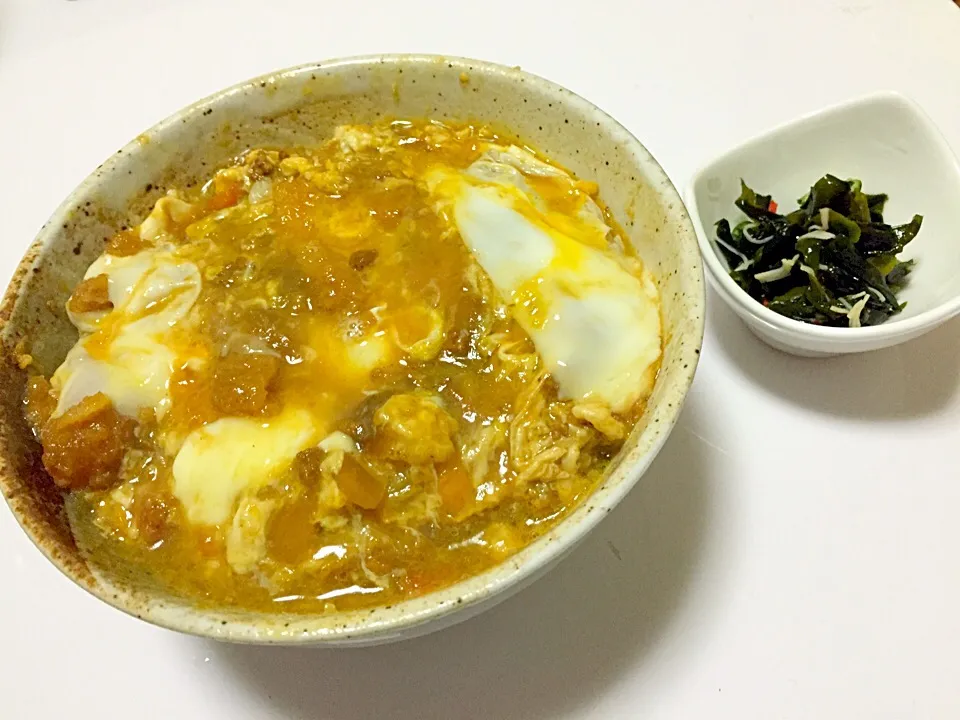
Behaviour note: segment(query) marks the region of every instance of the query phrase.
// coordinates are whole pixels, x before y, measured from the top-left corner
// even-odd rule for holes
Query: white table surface
[[[790,358],[762,346],[712,294],[703,359],[679,425],[642,483],[572,556],[543,580],[485,615],[439,634],[389,647],[343,651],[292,650],[225,646],[156,629],[108,608],[64,579],[30,544],[6,510],[0,510],[0,717],[5,719],[482,718],[960,718],[960,394],[960,320],[905,346],[865,356],[813,361]],[[129,138],[183,105],[226,85],[272,69],[340,55],[389,51],[424,51],[480,57],[523,66],[580,92],[624,122],[653,152],[680,188],[704,161],[770,125],[871,90],[893,88],[915,97],[960,150],[960,11],[948,0],[683,0],[438,2],[434,0],[253,1],[0,0],[0,266],[7,277],[36,231],[64,196],[96,165]]]

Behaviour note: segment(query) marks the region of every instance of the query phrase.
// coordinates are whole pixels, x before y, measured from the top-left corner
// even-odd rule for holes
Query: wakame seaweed
[[[716,243],[729,265],[731,277],[749,294],[770,309],[795,320],[832,327],[856,327],[880,324],[904,308],[894,294],[901,288],[915,261],[896,258],[920,230],[923,216],[917,215],[906,225],[891,226],[882,219],[887,195],[863,193],[860,180],[844,180],[829,174],[818,180],[798,202],[799,208],[783,216],[771,196],[758,194],[741,180],[741,193],[735,204],[747,218],[733,227],[726,218],[716,223]]]

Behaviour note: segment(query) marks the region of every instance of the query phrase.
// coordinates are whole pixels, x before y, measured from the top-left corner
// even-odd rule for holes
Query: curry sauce
[[[288,150],[254,148],[214,175],[200,190],[170,190],[138,228],[116,234],[66,305],[81,338],[52,378],[31,378],[24,410],[44,449],[43,461],[52,478],[84,509],[83,518],[175,592],[200,603],[301,612],[322,612],[389,604],[446,586],[496,565],[557,523],[591,492],[642,410],[659,363],[659,333],[652,361],[634,369],[637,391],[617,407],[595,393],[572,393],[573,382],[556,380],[566,346],[555,338],[561,312],[543,298],[500,290],[485,254],[463,236],[471,206],[449,204],[429,178],[438,166],[453,174],[480,167],[493,149],[514,146],[488,128],[415,121],[344,127],[321,146]],[[527,149],[515,148],[514,159],[465,178],[471,184],[510,181],[509,191],[531,206],[545,237],[592,237],[583,243],[634,282],[655,286],[596,197],[597,187],[549,164],[521,165]],[[507,227],[492,214],[469,227]],[[573,302],[589,296],[559,280]],[[541,309],[535,324],[526,324],[523,307]],[[615,349],[592,348],[599,360]],[[543,281],[525,281],[534,293]]]

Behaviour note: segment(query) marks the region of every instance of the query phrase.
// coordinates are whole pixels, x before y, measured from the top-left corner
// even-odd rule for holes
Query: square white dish
[[[712,286],[757,336],[776,348],[798,355],[819,356],[874,350],[915,338],[960,313],[960,163],[938,129],[916,104],[895,92],[882,92],[811,114],[758,136],[719,157],[694,175],[685,195]],[[715,243],[714,225],[724,217],[734,222],[744,217],[733,204],[740,192],[740,179],[759,192],[772,195],[782,213],[792,211],[813,182],[828,173],[844,178],[861,178],[865,192],[889,195],[884,219],[892,224],[907,223],[915,213],[923,215],[923,228],[901,256],[918,261],[898,298],[907,304],[903,311],[880,325],[858,328],[822,327],[799,322],[773,312],[749,296],[730,278],[727,266]]]

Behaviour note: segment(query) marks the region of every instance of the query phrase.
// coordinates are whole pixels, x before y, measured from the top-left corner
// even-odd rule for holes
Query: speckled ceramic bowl
[[[462,59],[407,55],[354,58],[303,66],[248,81],[194,104],[153,127],[103,163],[66,200],[40,232],[18,268],[0,310],[5,367],[0,384],[0,487],[22,527],[47,557],[70,578],[107,603],[149,622],[198,635],[247,643],[375,644],[425,633],[471,617],[536,579],[572,549],[626,494],[650,465],[675,423],[697,366],[704,322],[704,288],[697,242],[688,215],[672,184],[644,146],[620,124],[582,98],[550,82],[515,69]],[[659,281],[666,341],[662,367],[649,407],[597,491],[561,524],[498,567],[446,589],[390,607],[329,615],[262,614],[228,609],[200,609],[163,591],[150,577],[104,555],[92,539],[71,532],[60,495],[42,469],[40,451],[21,416],[25,374],[12,358],[14,346],[24,338],[40,372],[51,373],[77,338],[62,309],[71,289],[117,227],[138,222],[165,187],[195,182],[251,144],[309,144],[325,139],[337,124],[374,121],[386,115],[480,121],[503,125],[582,177],[599,183],[602,195]]]

